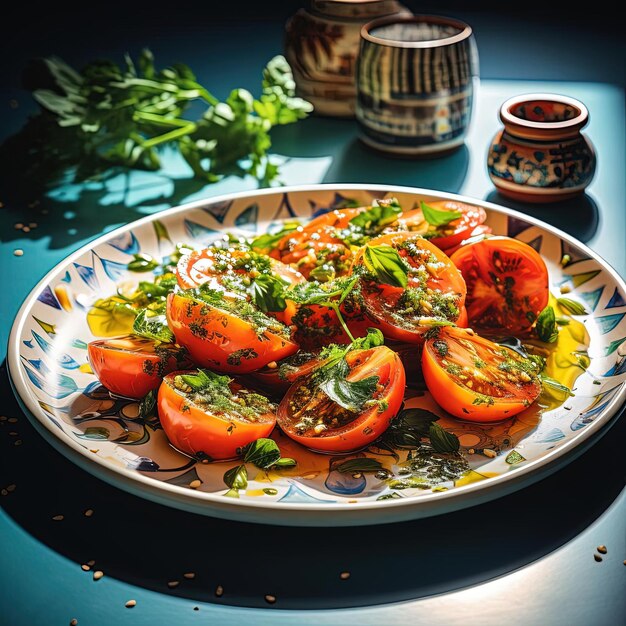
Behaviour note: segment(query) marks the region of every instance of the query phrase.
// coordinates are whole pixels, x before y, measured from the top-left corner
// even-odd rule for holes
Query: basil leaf
[[[237,466],[225,472],[223,479],[224,482],[229,489],[237,490],[242,489],[246,489],[248,485],[248,475],[246,467],[244,464]]]
[[[299,225],[296,221],[285,225],[280,231],[272,234],[266,233],[255,238],[251,241],[250,246],[252,249],[257,251],[267,253],[275,249],[280,240],[287,234],[297,229]]]
[[[281,457],[272,467],[279,469],[284,468],[293,467],[297,465],[297,461],[295,459],[291,458],[287,458]]]
[[[539,339],[548,343],[554,343],[558,338],[558,330],[554,309],[548,305],[542,310],[537,319],[535,328]]]
[[[379,376],[372,376],[356,381],[349,381],[345,379],[349,372],[349,367],[344,357],[336,365],[325,372],[324,378],[319,384],[319,388],[332,400],[347,410],[354,412],[360,412],[365,403],[372,398],[379,380]]]
[[[438,209],[426,204],[424,201],[420,201],[420,207],[424,216],[424,218],[431,226],[444,226],[461,217],[463,212],[459,211],[454,211]]]
[[[264,274],[254,278],[250,288],[253,302],[265,313],[284,311],[286,307],[285,296],[285,286],[282,280],[276,277]]]
[[[384,469],[383,465],[378,460],[370,458],[365,457],[361,458],[357,458],[348,460],[335,467],[335,469],[342,473],[369,472],[375,472]]]
[[[446,431],[437,423],[434,422],[430,424],[429,431],[429,436],[432,447],[436,452],[443,453],[448,453],[457,452],[460,448],[460,443],[458,437],[453,433]]]
[[[439,419],[437,415],[425,409],[413,408],[409,409],[403,409],[394,420],[392,424],[395,429],[408,431],[424,436],[428,435],[431,424]]]
[[[582,304],[569,298],[559,297],[557,300],[558,305],[573,315],[585,315],[589,314],[589,313]]]
[[[131,271],[138,272],[144,272],[151,271],[158,267],[159,263],[151,256],[147,254],[139,253],[133,255],[133,260],[127,264],[127,269]]]
[[[363,231],[380,230],[385,226],[395,221],[402,212],[402,209],[395,199],[387,201],[382,200],[372,206],[367,210],[357,215],[351,219],[349,223],[353,226],[365,230]]]
[[[392,247],[388,245],[384,245],[374,246],[366,245],[363,254],[363,261],[366,268],[374,277],[377,282],[387,284],[398,287],[406,288],[408,282],[407,273],[407,269],[398,252]]]
[[[249,462],[261,469],[266,469],[274,465],[280,460],[281,456],[280,450],[276,442],[268,438],[260,438],[255,441],[247,445],[243,450],[244,458],[244,462]]]
[[[153,389],[140,401],[139,406],[139,417],[146,418],[154,415],[154,411],[156,406],[157,396],[157,390]]]
[[[166,319],[164,315],[155,315],[148,318],[146,309],[142,309],[137,316],[133,324],[133,332],[138,335],[155,340],[170,343],[174,341],[174,335],[167,325]]]

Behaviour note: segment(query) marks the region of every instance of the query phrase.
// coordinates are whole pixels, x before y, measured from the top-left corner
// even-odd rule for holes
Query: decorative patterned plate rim
[[[22,304],[13,323],[9,338],[7,362],[12,388],[20,404],[42,435],[54,442],[54,447],[74,462],[76,453],[85,460],[80,466],[106,481],[133,493],[181,508],[208,515],[216,514],[230,519],[243,519],[242,512],[259,509],[277,513],[269,516],[276,523],[306,525],[307,521],[316,525],[341,525],[343,515],[351,523],[374,524],[429,516],[466,507],[510,493],[538,479],[533,475],[550,473],[577,456],[582,443],[596,435],[606,426],[615,422],[614,418],[626,400],[626,384],[608,403],[599,417],[561,445],[512,472],[465,485],[443,492],[426,493],[417,498],[405,498],[353,503],[333,502],[324,503],[257,501],[253,502],[226,498],[219,494],[192,490],[152,479],[128,468],[117,467],[87,450],[63,432],[59,434],[30,393],[20,363],[20,339],[27,313],[52,279],[60,275],[67,265],[93,248],[127,232],[159,219],[201,208],[208,204],[282,193],[334,191],[353,191],[394,192],[428,196],[471,203],[520,220],[543,229],[580,249],[604,268],[626,294],[626,283],[616,270],[597,253],[572,236],[536,218],[494,203],[464,195],[422,188],[385,184],[355,183],[324,183],[250,190],[219,195],[187,203],[149,215],[112,230],[88,242],[56,264],[33,288]],[[323,521],[299,519],[293,514],[324,511]],[[143,491],[136,489],[138,485],[148,488]],[[380,515],[371,515],[375,510]],[[258,522],[268,521],[265,517]]]

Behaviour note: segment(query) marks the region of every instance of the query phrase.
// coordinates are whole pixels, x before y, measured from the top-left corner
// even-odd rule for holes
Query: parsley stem
[[[351,342],[355,342],[355,339],[345,322],[345,321],[340,311],[339,305],[334,302],[329,302],[330,308],[332,308],[336,315],[343,329],[348,336]]]
[[[141,145],[145,148],[149,148],[168,141],[193,133],[196,129],[196,124],[190,121],[186,126],[174,129],[171,131],[142,142]]]

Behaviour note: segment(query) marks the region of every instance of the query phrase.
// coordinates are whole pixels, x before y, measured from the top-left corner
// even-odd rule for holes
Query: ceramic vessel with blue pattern
[[[580,131],[588,122],[588,111],[583,103],[570,97],[550,94],[527,94],[508,99],[501,107],[499,116],[505,127],[495,135],[490,147],[488,157],[488,169],[491,180],[502,194],[517,200],[529,202],[554,202],[569,199],[583,192],[593,178],[596,167],[595,152],[591,143]]]
[[[404,156],[422,156],[447,153],[462,145],[470,122],[473,102],[474,81],[478,74],[478,58],[472,30],[467,24],[454,19],[436,16],[410,16],[378,19],[367,24],[361,29],[361,46],[357,66],[357,96],[356,111],[360,137],[364,143],[379,150]]]

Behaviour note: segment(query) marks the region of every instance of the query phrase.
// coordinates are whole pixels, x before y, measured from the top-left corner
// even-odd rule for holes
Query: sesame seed
[[[15,255],[13,256],[23,256],[24,253],[22,249],[15,249],[13,254]]]
[[[209,462],[209,460],[205,458],[201,460],[201,463],[204,464],[208,464]]]
[[[24,226],[22,229],[23,232],[25,233],[29,233],[31,229],[30,228],[29,226]]]
[[[125,605],[126,608],[131,608],[135,607],[137,603],[136,600],[132,599],[126,602]]]
[[[93,509],[87,509],[86,511],[85,509],[84,516],[86,517],[90,517],[92,516],[94,512]]]
[[[91,568],[92,567],[95,565],[95,560],[91,560],[87,562],[87,566],[88,564]]]
[[[74,618],[70,622],[70,626],[77,626],[78,624],[78,620]]]
[[[266,602],[270,604],[274,604],[276,601],[276,597],[272,595],[268,594],[264,597]]]
[[[21,439],[18,439],[14,442],[14,446],[21,446],[23,442]]]
[[[475,454],[475,450],[473,448],[469,448],[467,451],[468,454],[471,455]]]
[[[497,453],[494,450],[490,449],[484,449],[483,452],[484,456],[488,457],[489,458],[493,458],[497,457]]]
[[[197,479],[195,480],[194,480],[189,483],[189,487],[193,489],[198,489],[202,484],[203,483],[199,480]]]
[[[219,585],[216,587],[215,594],[217,597],[221,597],[223,595],[224,591],[223,587],[220,585]]]
[[[100,570],[98,570],[93,573],[93,580],[96,581],[100,580],[104,575],[104,572]]]
[[[193,572],[188,572],[183,574],[183,577],[187,579],[194,579],[195,577],[195,573]]]
[[[90,566],[87,564],[84,564],[80,566],[83,571],[88,571],[90,570]]]
[[[597,554],[594,554],[594,560],[597,562],[601,562],[603,560],[601,556]]]
[[[14,431],[10,431],[9,434],[11,436],[18,436],[19,434],[18,432]]]
[[[10,423],[14,423],[18,422],[18,419],[15,417],[10,417],[12,418],[8,418],[8,422]]]
[[[167,586],[171,589],[178,587],[180,583],[180,582],[175,580],[173,581],[169,581],[167,584]]]
[[[20,230],[24,227],[24,224],[22,223],[15,223],[14,226],[15,229]]]
[[[350,572],[346,571],[340,573],[340,578],[341,580],[345,580],[349,579],[351,575]]]
[[[7,486],[6,489],[9,492],[11,492],[15,491],[16,487],[16,485],[15,484],[11,484]]]
[[[36,222],[32,222],[27,225],[32,229],[33,228],[37,228],[38,224]]]
[[[0,415],[0,422],[6,421],[8,418],[6,416],[2,415],[1,417]]]
[[[600,545],[597,547],[597,551],[602,554],[606,554],[608,551],[605,545]]]
[[[56,515],[52,517],[52,520],[56,521],[60,521],[64,520],[64,516],[62,515]]]
[[[0,490],[0,495],[4,496],[8,495],[8,491],[4,488]]]

